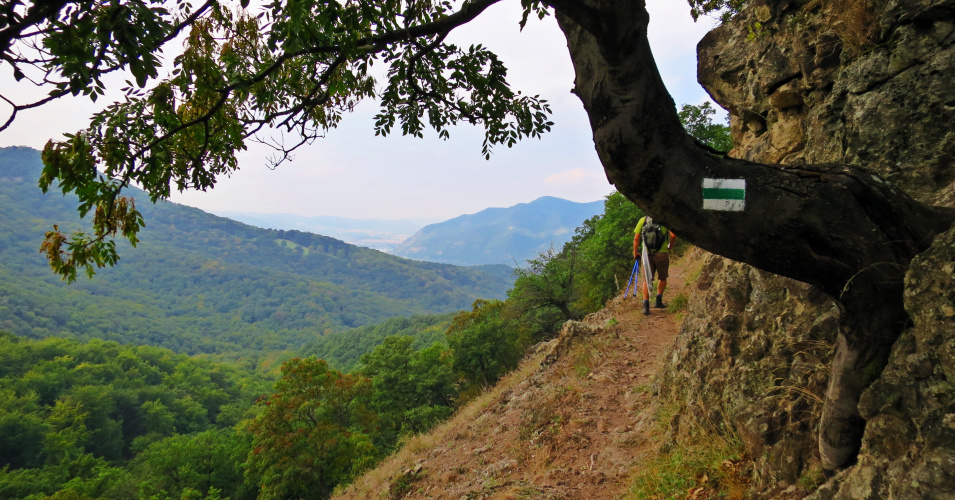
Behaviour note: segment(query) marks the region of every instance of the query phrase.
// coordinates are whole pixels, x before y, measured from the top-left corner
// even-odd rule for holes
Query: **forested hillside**
[[[437,343],[445,343],[445,334],[453,318],[452,314],[392,318],[378,324],[363,326],[343,331],[333,332],[310,340],[298,354],[305,358],[311,356],[327,361],[331,367],[347,373],[358,367],[361,356],[372,351],[376,347],[384,342],[388,336],[405,336],[414,338],[412,347],[417,350],[425,348]]]
[[[260,229],[172,203],[153,204],[141,199],[137,205],[148,221],[136,250],[120,252],[123,258],[115,267],[101,269],[92,281],[81,278],[70,287],[53,276],[39,251],[44,232],[52,229],[53,223],[77,219],[75,197],[52,192],[44,195],[36,186],[41,166],[38,151],[25,148],[0,149],[0,280],[0,329],[34,338],[60,336],[81,339],[99,338],[144,345],[162,346],[184,353],[257,353],[298,348],[318,335],[382,321],[390,317],[451,312],[468,308],[475,299],[501,298],[512,281],[509,269],[503,266],[475,269],[406,260],[375,251],[350,245],[332,238],[301,232]]]
[[[477,300],[469,310],[455,314],[414,316],[315,337],[281,367],[281,377],[275,383],[251,362],[253,353],[238,363],[215,363],[154,347],[135,347],[98,339],[81,342],[59,338],[31,339],[0,332],[0,498],[218,499],[323,498],[399,448],[406,439],[431,429],[515,366],[530,346],[550,337],[560,323],[595,310],[617,291],[618,282],[628,274],[632,227],[641,212],[617,193],[606,199],[606,214],[588,219],[559,252],[549,252],[522,269],[506,300]],[[130,297],[121,302],[140,311]],[[104,287],[100,296],[113,298]]]

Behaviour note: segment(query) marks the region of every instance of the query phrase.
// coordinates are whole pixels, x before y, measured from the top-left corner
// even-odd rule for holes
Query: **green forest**
[[[160,348],[123,346],[111,341],[93,340],[86,343],[56,338],[32,340],[5,333],[0,335],[0,498],[190,498],[188,488],[204,490],[203,496],[214,490],[234,499],[251,494],[243,489],[243,465],[249,446],[247,434],[236,431],[254,416],[254,402],[272,389],[273,381],[244,368],[205,361]]]
[[[597,310],[616,293],[619,281],[628,277],[633,227],[641,212],[617,193],[607,197],[605,214],[589,219],[560,251],[547,252],[518,271],[516,282],[504,300],[478,299],[470,309],[456,314],[413,316],[311,338],[276,374],[262,370],[250,357],[243,362],[216,362],[149,346],[130,346],[107,340],[33,339],[6,333],[0,336],[0,440],[0,498],[115,498],[119,499],[322,498],[395,450],[404,438],[430,429],[516,366],[529,346],[551,337],[563,322]]]

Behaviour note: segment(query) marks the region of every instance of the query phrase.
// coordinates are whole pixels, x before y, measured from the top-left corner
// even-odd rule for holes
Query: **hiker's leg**
[[[649,293],[647,284],[645,279],[644,278],[642,285],[642,294],[643,298],[645,301],[649,300]]]
[[[665,284],[668,279],[669,263],[669,252],[660,252],[653,256],[655,267],[660,283],[659,289],[661,294],[663,289],[665,288]]]
[[[669,252],[661,252],[654,255],[654,259],[659,279],[659,283],[657,289],[657,294],[655,304],[655,308],[663,308],[666,306],[663,303],[662,296],[665,290],[668,278],[669,262]]]
[[[654,307],[657,308],[662,309],[666,307],[663,301],[663,295],[665,288],[666,282],[661,280],[658,287],[658,292],[656,296],[655,303]]]

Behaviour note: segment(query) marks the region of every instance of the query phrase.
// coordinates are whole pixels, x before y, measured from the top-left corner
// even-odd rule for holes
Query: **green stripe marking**
[[[741,189],[729,189],[707,188],[703,188],[703,199],[716,199],[739,200],[745,200],[745,190]]]

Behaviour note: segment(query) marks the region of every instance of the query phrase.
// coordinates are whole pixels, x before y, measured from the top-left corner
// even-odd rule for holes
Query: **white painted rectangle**
[[[743,211],[745,208],[745,192],[746,184],[745,179],[720,179],[704,178],[702,183],[703,199],[703,209],[707,210],[722,211]]]
[[[704,210],[727,211],[743,211],[745,208],[745,200],[734,200],[712,199],[704,199],[703,206]]]
[[[721,179],[703,178],[703,189],[740,189],[745,190],[746,183],[745,179]]]

